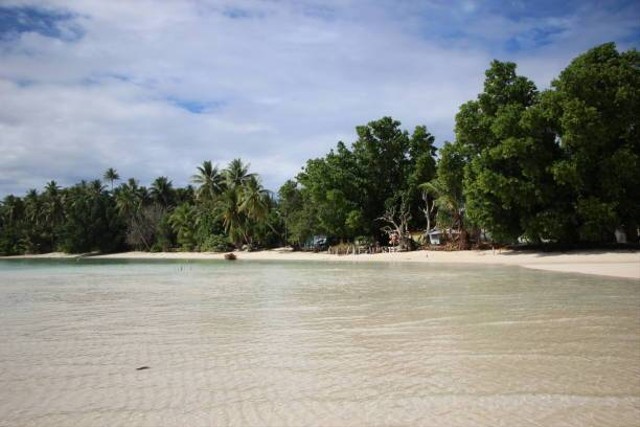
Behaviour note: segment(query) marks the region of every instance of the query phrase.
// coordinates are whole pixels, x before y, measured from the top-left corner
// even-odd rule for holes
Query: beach
[[[640,288],[637,280],[536,270],[495,263],[499,260],[565,268],[569,264],[604,264],[619,272],[625,258],[616,253],[609,261],[602,254],[553,256],[499,252],[431,253],[421,252],[352,256],[268,251],[238,254],[237,262],[221,261],[222,254],[121,254],[97,259],[51,254],[48,259],[0,261],[0,310],[3,327],[0,334],[0,425],[154,426],[159,425],[343,425],[501,425],[632,426],[640,416],[640,316]]]
[[[257,261],[310,261],[355,262],[415,263],[434,264],[457,264],[514,265],[532,269],[633,279],[640,280],[640,251],[588,251],[561,253],[557,252],[527,252],[508,250],[437,251],[423,250],[407,252],[348,255],[336,255],[323,252],[318,253],[295,251],[285,248],[250,252],[234,252],[238,260]],[[104,255],[91,255],[96,259],[161,260],[224,260],[224,253],[198,252],[137,252],[133,251]],[[28,255],[4,258],[22,258],[26,259],[51,258],[71,258],[79,256],[59,253]]]

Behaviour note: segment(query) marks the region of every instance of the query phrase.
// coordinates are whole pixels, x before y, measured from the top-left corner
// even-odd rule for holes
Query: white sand
[[[243,260],[294,261],[384,262],[440,263],[490,264],[515,265],[533,269],[635,279],[640,280],[640,251],[611,252],[593,251],[586,251],[566,253],[521,252],[507,250],[445,251],[432,251],[422,250],[410,252],[351,255],[342,256],[325,253],[296,252],[284,248],[253,252],[234,252],[237,258]],[[158,260],[167,259],[220,260],[224,259],[224,253],[178,252],[166,252],[154,253],[133,251],[129,252],[104,255],[90,255],[96,259],[153,259]],[[14,256],[5,258],[21,259],[58,258],[75,258],[87,255],[69,255],[55,252],[47,254]]]
[[[515,265],[534,269],[563,272],[567,272],[636,279],[640,280],[640,251],[618,252],[587,251],[572,253],[547,253],[486,250],[482,251],[456,251],[452,252],[423,250],[410,252],[350,255],[339,256],[326,253],[293,252],[285,249],[278,249],[256,252],[234,252],[239,260],[321,261],[364,262],[402,262],[441,263],[469,263]],[[164,253],[128,252],[124,253],[96,256],[95,258],[112,259],[223,259],[224,255],[219,253],[176,252]]]

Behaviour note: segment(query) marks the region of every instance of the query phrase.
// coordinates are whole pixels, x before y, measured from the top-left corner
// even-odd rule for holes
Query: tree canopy
[[[287,215],[285,221],[286,229],[304,231],[289,234],[290,241],[300,243],[313,234],[327,234],[343,240],[351,240],[359,236],[371,236],[377,239],[382,238],[380,229],[383,225],[380,219],[387,209],[404,203],[416,209],[421,200],[417,184],[435,175],[434,138],[424,126],[417,126],[412,134],[400,128],[401,123],[388,116],[378,120],[356,127],[357,140],[348,148],[342,141],[324,157],[309,160],[295,181],[288,182],[281,189],[282,204],[291,205],[296,200],[302,211],[293,215]]]
[[[467,216],[475,226],[488,230],[499,240],[510,241],[523,238],[529,241],[598,242],[613,240],[615,229],[622,228],[637,239],[637,227],[640,216],[640,169],[639,164],[640,142],[638,128],[640,117],[640,58],[635,50],[619,53],[614,44],[610,43],[592,49],[575,59],[553,82],[549,90],[539,93],[532,82],[516,73],[516,64],[494,61],[486,74],[484,90],[477,98],[462,105],[456,119],[456,138],[468,160],[464,167],[463,189]]]

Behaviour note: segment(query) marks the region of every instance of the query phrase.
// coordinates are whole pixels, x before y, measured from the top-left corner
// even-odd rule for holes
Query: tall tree
[[[13,195],[9,195],[4,198],[0,204],[0,255],[13,255],[25,252],[22,246],[22,239],[24,231],[24,203],[22,199]]]
[[[61,189],[56,182],[52,180],[46,184],[42,195],[43,201],[43,218],[46,225],[46,233],[48,240],[48,250],[54,250],[60,231],[60,229],[64,222],[63,198]]]
[[[127,182],[122,184],[115,192],[115,204],[121,216],[126,220],[127,220],[133,216],[142,209],[147,199],[147,193],[145,188],[139,186],[138,182],[131,177]]]
[[[110,182],[111,186],[111,191],[113,191],[114,185],[114,181],[116,181],[120,179],[120,177],[116,170],[113,168],[108,168],[105,172],[102,178]]]
[[[379,219],[389,208],[403,204],[412,212],[419,212],[420,194],[416,188],[419,184],[432,178],[435,173],[435,162],[433,158],[435,152],[434,139],[424,126],[417,126],[412,135],[400,128],[401,123],[388,116],[379,120],[370,122],[365,126],[355,127],[359,138],[353,145],[353,154],[362,174],[360,192],[365,197],[360,204],[363,208],[363,221],[371,226],[370,233],[378,236],[381,223]]]
[[[442,230],[451,228],[457,230],[459,236],[464,236],[466,232],[464,217],[464,207],[463,184],[464,168],[468,163],[468,159],[461,144],[446,142],[440,150],[436,178],[420,185],[419,188],[425,192],[428,197],[432,198],[434,204],[437,209],[437,224]],[[463,237],[459,242],[460,249],[465,248],[466,243]],[[427,215],[432,214],[428,208]]]
[[[411,212],[418,212],[422,197],[417,185],[432,178],[435,172],[433,137],[424,126],[417,126],[412,135],[401,129],[401,123],[389,117],[378,120],[356,128],[358,138],[349,150],[342,141],[324,158],[309,160],[297,179],[301,186],[306,214],[292,216],[305,223],[310,215],[316,217],[309,231],[322,232],[337,237],[351,239],[361,234],[372,236],[378,239],[383,239],[381,227],[384,223],[380,218],[393,206],[404,205]],[[413,226],[418,226],[419,214]]]
[[[249,173],[250,164],[244,164],[241,159],[237,158],[231,161],[227,167],[224,172],[224,176],[228,187],[241,187],[251,180],[255,178],[257,174]]]
[[[608,43],[596,47],[577,57],[552,83],[552,89],[544,103],[545,111],[558,138],[562,151],[561,157],[555,161],[552,168],[555,180],[567,192],[574,205],[564,213],[578,232],[578,239],[590,241],[605,241],[613,239],[615,228],[624,228],[630,240],[637,241],[637,230],[640,216],[640,53],[635,50],[618,52],[614,43]]]
[[[263,221],[267,216],[270,205],[270,192],[264,188],[258,179],[254,176],[253,178],[248,180],[244,185],[241,192],[240,210],[246,213],[248,217],[254,221]]]
[[[202,165],[197,167],[197,173],[191,177],[191,182],[197,185],[196,194],[199,200],[205,202],[209,202],[213,201],[221,194],[224,189],[224,175],[219,171],[218,167],[212,165],[211,161],[204,161]]]
[[[234,188],[226,188],[220,196],[216,205],[219,213],[219,217],[222,221],[224,229],[230,240],[236,247],[240,248],[246,240],[246,216],[240,208],[240,193]]]
[[[175,191],[172,182],[168,178],[164,176],[160,176],[153,181],[150,188],[150,195],[153,202],[163,207],[164,208],[168,208],[174,205],[175,201]]]
[[[123,248],[125,227],[117,211],[114,200],[104,189],[102,184],[99,180],[95,180],[90,183],[84,181],[66,190],[65,203],[65,222],[61,230],[60,245],[65,252],[74,253],[80,253],[93,251],[110,252]]]
[[[278,192],[278,211],[282,217],[284,232],[284,241],[296,247],[300,247],[314,232],[315,215],[311,204],[305,202],[303,193],[299,187],[298,183],[293,180],[287,180],[281,187]]]
[[[534,107],[539,96],[534,84],[526,78],[516,74],[515,63],[493,61],[485,74],[484,92],[479,95],[477,100],[468,102],[461,107],[456,119],[456,132],[457,142],[470,158],[469,164],[465,167],[464,190],[466,215],[475,224],[490,231],[496,239],[513,241],[523,235],[535,240],[548,237],[548,231],[540,227],[538,217],[546,212],[554,202],[554,187],[548,168],[558,150],[553,133],[542,125],[541,112]]]
[[[180,204],[170,215],[169,220],[171,225],[177,236],[177,240],[178,242],[184,250],[193,250],[196,244],[195,231],[196,233],[196,209],[193,205],[185,204]]]

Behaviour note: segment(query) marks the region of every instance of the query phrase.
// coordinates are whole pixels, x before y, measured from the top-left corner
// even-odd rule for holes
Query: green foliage
[[[220,194],[223,190],[224,186],[224,176],[219,170],[217,165],[213,167],[211,161],[205,161],[202,165],[197,167],[197,173],[191,177],[191,181],[198,186],[196,191],[196,195],[199,201],[202,202],[214,201]]]
[[[379,120],[370,122],[366,125],[356,127],[358,138],[349,150],[342,141],[323,158],[309,160],[303,170],[296,178],[301,188],[294,190],[291,183],[281,189],[281,197],[285,196],[287,208],[285,223],[290,236],[299,242],[314,234],[326,234],[344,240],[350,240],[359,235],[369,235],[380,239],[382,223],[379,219],[389,207],[401,199],[406,199],[411,209],[417,213],[422,202],[418,184],[433,177],[435,172],[434,139],[424,126],[418,126],[411,135],[400,128],[401,123],[389,117],[385,117]],[[294,201],[297,205],[296,211],[287,209]]]
[[[287,180],[281,187],[278,192],[278,211],[281,218],[284,231],[284,241],[288,244],[295,246],[301,246],[304,241],[310,236],[310,231],[303,217],[305,212],[305,206],[302,193],[296,182],[292,180]]]
[[[548,237],[549,233],[543,226],[548,222],[535,219],[539,215],[548,219],[553,208],[556,191],[549,165],[559,154],[554,134],[548,130],[546,118],[537,103],[539,98],[535,85],[524,77],[516,75],[516,64],[493,61],[486,73],[484,92],[479,95],[477,101],[472,101],[464,105],[456,117],[456,136],[461,147],[460,151],[468,154],[468,161],[464,167],[463,189],[466,216],[471,223],[490,231],[497,240],[514,241],[524,234],[536,240]]]
[[[227,252],[233,249],[233,247],[229,241],[228,237],[223,234],[211,234],[205,238],[199,246],[199,250],[203,252]]]
[[[169,222],[177,236],[177,242],[183,250],[189,251],[193,250],[196,244],[196,229],[195,225],[196,221],[196,207],[189,204],[181,204],[173,211],[169,218]]]
[[[81,253],[95,251],[107,253],[122,249],[125,236],[125,226],[117,212],[115,202],[104,189],[100,181],[96,180],[88,184],[83,182],[68,189],[65,193],[65,220],[61,228],[59,246],[63,251],[70,253]]]
[[[621,227],[635,232],[640,216],[640,56],[635,50],[621,53],[610,43],[592,49],[574,60],[552,84],[552,88],[540,95],[531,81],[515,74],[516,64],[494,61],[486,74],[484,90],[477,98],[462,105],[456,119],[457,144],[469,159],[464,166],[463,192],[466,218],[473,223],[491,232],[495,238],[511,242],[521,237],[531,241],[549,240],[563,242],[612,240],[614,229]],[[438,173],[447,173],[444,166]]]
[[[170,250],[177,245],[183,250],[229,250],[233,242],[238,248],[247,243],[254,247],[279,244],[282,222],[270,193],[263,188],[257,175],[249,172],[249,165],[235,158],[224,171],[213,167],[210,162],[204,162],[192,180],[199,185],[197,192],[192,186],[176,190],[167,177],[161,176],[153,181],[149,190],[131,178],[109,192],[99,180],[84,182],[62,190],[54,181],[47,183],[43,193],[31,189],[23,198],[8,195],[0,204],[0,255],[47,252],[54,250],[76,253],[96,251],[109,252],[128,248],[151,251]],[[119,179],[117,172],[111,168],[103,175],[112,182]]]
[[[113,190],[114,182],[120,179],[120,177],[116,170],[114,168],[110,168],[105,171],[105,172],[103,176],[103,179],[109,181],[111,185],[111,190]]]
[[[161,176],[156,178],[151,185],[150,192],[150,196],[152,201],[156,204],[165,208],[169,208],[175,205],[175,191],[172,183],[167,177]]]
[[[289,244],[295,247],[300,247],[305,242],[314,234],[319,232],[316,228],[316,224],[315,219],[316,215],[315,206],[305,201],[305,197],[309,197],[309,193],[302,191],[294,180],[289,180],[278,190],[278,209],[283,223],[284,233],[284,241]]]
[[[437,165],[437,176],[428,182],[421,183],[418,187],[432,200],[437,209],[437,223],[440,228],[454,228],[460,231],[464,226],[464,211],[463,182],[464,168],[468,161],[463,151],[463,146],[459,143],[454,143],[446,142],[439,151],[439,159]]]
[[[591,49],[575,59],[552,84],[553,88],[544,106],[548,115],[553,117],[551,124],[559,139],[563,155],[554,163],[552,169],[558,184],[564,186],[573,201],[572,208],[567,213],[576,226],[580,240],[594,241],[611,240],[615,228],[622,227],[634,232],[640,220],[640,55],[636,50],[619,53],[612,42]]]
[[[580,228],[580,236],[582,240],[595,242],[612,241],[613,237],[613,231],[617,224],[616,207],[616,203],[607,203],[595,197],[589,197],[587,198],[579,198],[577,206],[577,215],[582,221]]]

